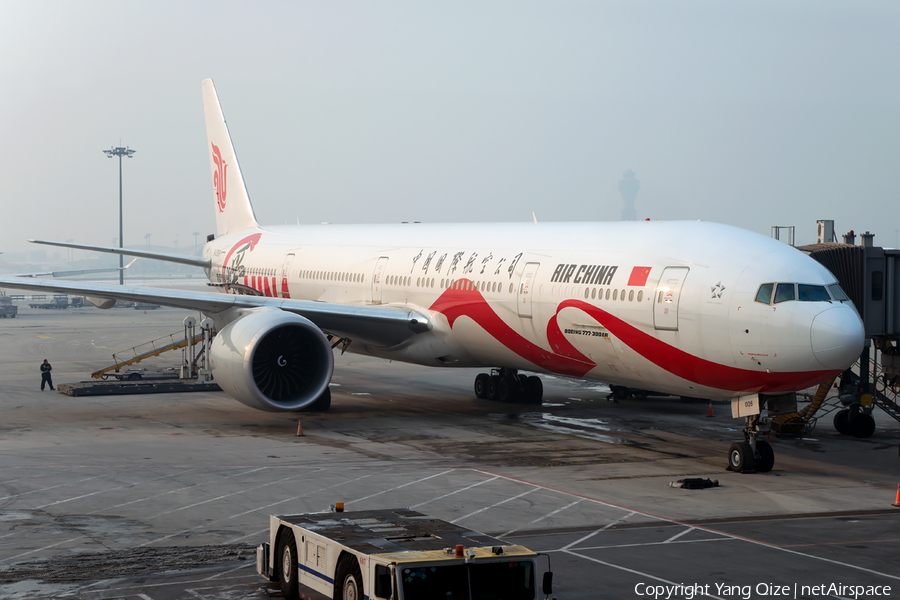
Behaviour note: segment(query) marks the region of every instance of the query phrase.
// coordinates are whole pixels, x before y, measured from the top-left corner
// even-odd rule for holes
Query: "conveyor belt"
[[[165,352],[178,349],[183,348],[190,344],[199,344],[203,339],[202,334],[190,339],[186,338],[163,345],[159,346],[154,345],[157,340],[114,354],[113,356],[116,361],[114,365],[96,371],[91,374],[94,379],[99,379],[111,371],[118,371],[123,367],[135,364],[149,358],[158,356]],[[137,349],[150,343],[151,349],[138,354]],[[120,361],[117,355],[131,353],[134,355]],[[167,338],[172,339],[171,335]]]

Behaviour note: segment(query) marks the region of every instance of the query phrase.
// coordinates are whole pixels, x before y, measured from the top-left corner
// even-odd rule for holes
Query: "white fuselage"
[[[633,388],[700,397],[729,397],[749,393],[776,393],[803,389],[829,378],[851,364],[862,346],[862,324],[852,303],[834,298],[811,301],[757,302],[760,285],[770,283],[823,287],[837,283],[831,272],[794,248],[744,229],[704,222],[611,222],[607,223],[334,225],[267,227],[226,235],[207,243],[203,252],[213,265],[206,274],[214,284],[238,284],[228,289],[233,293],[247,293],[351,305],[403,305],[429,315],[433,328],[391,348],[351,343],[348,351],[432,366],[505,367],[591,379]]]

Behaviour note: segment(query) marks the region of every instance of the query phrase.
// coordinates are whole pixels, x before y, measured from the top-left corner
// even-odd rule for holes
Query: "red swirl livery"
[[[75,293],[97,299],[136,300],[201,311],[215,323],[216,333],[210,352],[211,369],[223,390],[247,406],[272,411],[328,408],[335,349],[440,368],[477,367],[486,371],[475,379],[478,397],[540,403],[542,386],[536,374],[544,373],[605,382],[614,390],[641,390],[703,398],[738,398],[754,395],[760,402],[825,381],[849,367],[861,353],[864,335],[861,319],[830,271],[796,249],[762,235],[734,227],[706,222],[614,222],[260,226],[256,219],[212,80],[202,82],[217,229],[208,238],[201,256],[175,256],[143,251],[53,242],[43,243],[134,255],[200,266],[217,290],[193,292],[43,281],[14,281],[16,288]]]

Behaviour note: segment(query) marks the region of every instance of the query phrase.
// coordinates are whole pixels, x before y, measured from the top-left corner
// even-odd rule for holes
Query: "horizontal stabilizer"
[[[136,258],[123,267],[102,268],[77,270],[55,271],[27,273],[16,274],[15,277],[26,278],[49,277],[56,277],[61,278],[89,274],[123,271],[132,266],[138,259]]]
[[[29,242],[38,244],[71,248],[85,250],[133,256],[200,267],[205,269],[210,267],[210,261],[206,259],[194,256],[177,255],[143,250],[139,250],[124,248],[96,246],[51,241],[36,240],[28,240]]]

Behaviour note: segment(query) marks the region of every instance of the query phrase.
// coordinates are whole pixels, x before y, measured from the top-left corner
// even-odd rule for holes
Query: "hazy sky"
[[[0,251],[24,250],[29,236],[108,245],[117,235],[118,163],[100,152],[120,142],[138,151],[125,165],[125,244],[143,245],[148,232],[154,244],[193,243],[193,232],[214,232],[213,200],[200,91],[201,79],[214,78],[258,218],[264,223],[526,221],[534,210],[539,220],[619,220],[623,204],[616,186],[626,168],[634,169],[642,184],[636,205],[639,218],[708,220],[735,224],[768,235],[771,225],[797,225],[799,243],[814,240],[816,219],[834,218],[837,231],[871,229],[880,245],[897,244],[900,215],[900,2],[571,1],[457,2],[12,2],[0,0]]]

